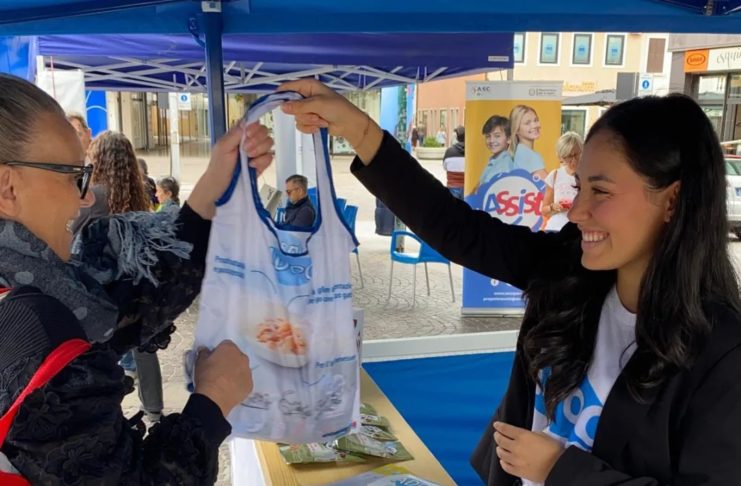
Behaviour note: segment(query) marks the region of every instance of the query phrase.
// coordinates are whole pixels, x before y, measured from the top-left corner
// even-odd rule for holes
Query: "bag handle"
[[[29,382],[5,414],[0,419],[0,447],[3,445],[15,417],[22,403],[29,394],[46,384],[73,360],[91,348],[91,344],[83,339],[76,338],[64,342],[50,353],[44,360],[32,377]]]
[[[297,92],[291,91],[285,91],[283,92],[278,92],[265,96],[254,103],[249,107],[248,111],[244,114],[243,119],[249,124],[253,123],[259,120],[260,117],[278,107],[288,101],[292,101],[304,99],[303,95]]]

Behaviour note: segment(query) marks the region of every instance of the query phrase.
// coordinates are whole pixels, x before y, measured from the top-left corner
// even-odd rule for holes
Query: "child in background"
[[[495,176],[499,174],[508,172],[513,169],[513,160],[508,150],[511,136],[509,120],[505,117],[494,115],[489,118],[485,123],[482,129],[482,135],[484,135],[486,145],[492,154],[485,168],[480,177],[478,185],[479,187],[487,183]]]
[[[549,231],[559,231],[568,221],[567,214],[577,194],[576,188],[577,184],[574,176],[583,150],[583,142],[581,136],[574,132],[566,132],[559,139],[555,148],[561,165],[558,169],[552,171],[545,179],[546,187],[541,208],[542,215],[549,218],[544,230]]]

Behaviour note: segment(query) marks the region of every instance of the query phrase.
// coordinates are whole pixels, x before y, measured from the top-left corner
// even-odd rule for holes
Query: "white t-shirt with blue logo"
[[[636,315],[627,311],[620,301],[616,289],[614,287],[607,296],[603,305],[599,322],[594,354],[586,378],[579,387],[557,406],[554,422],[549,423],[545,413],[544,397],[540,388],[536,387],[535,406],[532,430],[544,432],[560,441],[566,447],[575,446],[588,452],[592,450],[598,422],[610,391],[622,370],[635,350],[635,329]],[[540,483],[523,480],[524,486],[536,486]],[[544,370],[545,382],[548,375]]]

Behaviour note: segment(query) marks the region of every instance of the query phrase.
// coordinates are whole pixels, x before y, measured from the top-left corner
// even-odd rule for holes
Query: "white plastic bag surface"
[[[234,434],[245,437],[290,443],[326,442],[356,430],[359,420],[359,359],[353,320],[350,253],[357,243],[336,207],[328,153],[321,134],[314,137],[318,198],[316,222],[311,229],[279,228],[262,206],[257,189],[256,176],[243,153],[232,185],[219,203],[212,227],[194,345],[214,348],[223,339],[232,339],[249,357],[255,386],[253,393],[228,416]],[[297,93],[278,93],[256,101],[245,116],[251,123],[286,100],[301,98]]]

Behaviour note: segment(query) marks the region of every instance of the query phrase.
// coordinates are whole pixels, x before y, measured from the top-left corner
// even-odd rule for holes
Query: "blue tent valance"
[[[224,33],[304,33],[443,32],[586,31],[651,32],[658,30],[677,33],[689,32],[706,33],[741,33],[741,16],[729,14],[738,7],[738,0],[714,0],[711,15],[703,15],[705,0],[604,0],[519,0],[514,2],[483,0],[408,0],[401,2],[370,0],[235,0],[222,2]],[[201,12],[201,2],[189,0],[5,0],[0,3],[0,35],[86,34],[91,33],[187,33]]]
[[[298,77],[315,76],[339,90],[352,90],[434,80],[467,73],[512,68],[512,33],[488,34],[355,34],[225,35],[223,41],[225,88],[229,91],[270,91],[281,82]],[[42,36],[38,38],[39,51],[55,69],[82,69],[86,75],[86,86],[91,89],[167,91],[202,91],[205,85],[204,50],[191,35],[90,35],[84,36]]]

